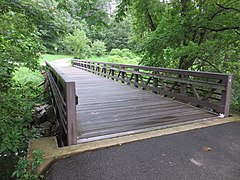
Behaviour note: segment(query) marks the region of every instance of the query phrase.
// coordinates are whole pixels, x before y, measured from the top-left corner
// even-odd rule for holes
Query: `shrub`
[[[68,34],[64,39],[64,47],[66,48],[67,52],[71,53],[77,58],[85,58],[92,54],[91,53],[89,43],[90,45],[90,41],[87,37],[84,31],[78,29],[76,30],[75,30],[73,34]]]
[[[231,106],[233,110],[240,112],[240,82],[235,79],[235,81],[233,81],[232,97],[232,99]]]
[[[135,58],[135,55],[131,50],[127,49],[122,49],[122,55],[123,57],[127,57],[131,59]]]
[[[0,147],[0,162],[10,160],[13,156],[16,159],[25,154],[26,154],[28,141],[31,137],[36,137],[38,133],[35,129],[31,129],[32,113],[33,105],[43,100],[37,96],[43,92],[43,88],[37,86],[44,81],[39,72],[33,72],[26,68],[21,68],[14,74],[12,86],[7,92],[0,92]],[[5,169],[3,170],[6,171],[11,172],[11,170]]]
[[[40,166],[43,161],[43,157],[44,153],[43,150],[35,150],[31,153],[33,153],[33,161],[32,163],[27,160],[26,157],[21,157],[17,165],[16,166],[16,170],[13,172],[12,177],[15,177],[20,180],[27,180],[25,179],[34,180],[38,180],[39,178],[37,174],[37,170],[39,166]]]
[[[92,44],[92,49],[91,47],[92,55],[98,56],[102,56],[105,55],[106,51],[106,47],[104,42],[97,40],[98,41],[94,41]]]
[[[121,57],[126,57],[130,59],[133,59],[137,56],[129,49],[121,49],[123,50],[117,49],[112,49],[110,53],[108,54],[113,55],[119,55]]]
[[[32,108],[36,101],[32,98],[36,96],[34,89],[36,89],[28,84],[29,88],[26,86],[22,87],[14,86],[10,89],[8,93],[0,93],[0,97],[1,101],[0,106],[0,120],[1,124],[0,131],[0,154],[11,154],[18,153],[25,149],[26,149],[28,140],[33,135],[29,130],[30,124],[32,121]],[[38,92],[40,91],[35,91]]]
[[[119,49],[112,49],[110,53],[108,54],[113,55],[117,55],[122,57],[122,51]]]
[[[113,55],[115,56],[110,56],[106,59],[108,63],[109,62],[118,63],[122,63],[122,58],[118,55]]]

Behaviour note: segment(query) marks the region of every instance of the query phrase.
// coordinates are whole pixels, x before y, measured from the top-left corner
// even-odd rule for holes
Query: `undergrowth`
[[[13,178],[22,179],[16,177],[17,173],[16,172],[14,177],[11,177],[11,174],[15,171],[20,171],[18,162],[22,162],[24,157],[26,157],[27,149],[28,142],[30,138],[36,138],[40,134],[37,129],[32,127],[32,116],[33,106],[37,103],[44,103],[43,88],[38,86],[44,81],[43,77],[40,72],[36,71],[34,72],[26,68],[20,68],[16,73],[15,71],[12,82],[12,87],[5,92],[0,92],[0,164],[3,164],[0,169],[1,174],[0,175],[3,179],[15,179]],[[28,173],[28,171],[25,172]]]

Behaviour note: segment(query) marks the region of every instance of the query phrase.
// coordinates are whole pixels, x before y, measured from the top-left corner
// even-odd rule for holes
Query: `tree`
[[[130,42],[132,29],[131,23],[129,19],[125,18],[124,20],[118,23],[117,22],[113,22],[110,27],[105,30],[104,33],[105,34],[104,41],[106,44],[109,51],[112,49],[117,48],[122,49],[127,48],[131,48]]]
[[[97,40],[93,42],[91,46],[92,55],[99,56],[101,56],[105,55],[106,51],[106,47],[104,42]]]
[[[168,2],[153,0],[142,0],[138,1],[128,0],[122,0],[118,8],[118,19],[127,15],[126,8],[131,15],[134,28],[134,37],[138,44],[138,48],[144,56],[141,64],[148,65],[206,71],[225,72],[234,74],[234,101],[237,107],[240,105],[236,99],[240,98],[239,91],[240,77],[239,73],[240,69],[239,65],[240,61],[239,51],[240,45],[240,1],[232,0],[198,0],[194,1],[190,0],[172,0]]]
[[[12,78],[12,74],[17,67],[24,66],[28,67],[32,69],[36,68],[38,64],[39,53],[42,49],[41,42],[40,38],[39,38],[36,26],[30,21],[28,16],[22,13],[17,11],[12,11],[15,9],[5,1],[2,1],[3,11],[1,11],[0,17],[1,21],[0,26],[0,75],[1,73],[0,80],[0,85],[1,91],[7,91],[11,85]]]
[[[90,54],[90,41],[87,37],[85,32],[81,30],[77,29],[72,33],[74,34],[69,34],[65,37],[64,42],[65,47],[67,51],[71,53],[77,58],[85,58],[89,56]]]
[[[231,59],[233,58],[237,59],[237,54],[236,50],[239,46],[239,26],[240,22],[239,13],[240,5],[238,1],[234,1],[218,0],[219,1],[201,0],[196,1],[186,0],[182,0],[180,1],[174,0],[169,3],[160,2],[156,0],[152,0],[148,1],[144,0],[138,1],[131,1],[123,0],[121,4],[132,8],[130,12],[132,16],[135,32],[135,37],[140,44],[142,53],[144,53],[146,61],[142,62],[145,64],[168,66],[168,65],[184,69],[188,69],[194,66],[205,65],[210,66],[217,71],[215,65],[219,63],[223,58]],[[222,54],[228,54],[228,57],[223,57]]]

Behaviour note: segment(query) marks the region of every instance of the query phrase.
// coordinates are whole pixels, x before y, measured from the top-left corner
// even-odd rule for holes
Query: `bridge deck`
[[[77,112],[78,136],[78,142],[82,142],[114,136],[147,130],[160,127],[160,126],[196,120],[216,117],[216,115],[207,112],[201,109],[154,94],[134,87],[125,85],[120,82],[114,81],[70,66],[62,61],[57,61],[53,64],[58,67],[63,72],[76,82],[76,91],[78,98]]]

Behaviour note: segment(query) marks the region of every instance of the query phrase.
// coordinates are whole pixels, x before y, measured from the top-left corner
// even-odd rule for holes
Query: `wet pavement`
[[[131,143],[113,147],[83,153],[56,161],[49,170],[46,176],[47,180],[129,180],[210,180],[214,179],[225,180],[240,180],[240,122],[233,122],[225,124],[174,134],[150,139]]]

